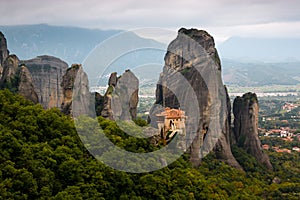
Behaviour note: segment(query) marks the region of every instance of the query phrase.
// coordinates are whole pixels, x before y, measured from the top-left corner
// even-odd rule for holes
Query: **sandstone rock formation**
[[[9,52],[7,48],[7,44],[6,39],[3,34],[4,33],[0,32],[0,79],[1,77],[1,76],[3,68],[4,61],[5,61],[9,54]]]
[[[234,166],[240,168],[232,154],[229,145],[227,128],[221,128],[226,126],[227,116],[227,109],[226,93],[221,78],[221,69],[220,60],[212,37],[205,31],[193,29],[186,30],[183,28],[178,31],[178,35],[176,39],[172,41],[168,47],[168,51],[165,56],[165,65],[158,81],[156,92],[156,102],[150,112],[151,123],[156,121],[155,115],[161,111],[161,107],[180,108],[185,111],[188,117],[187,122],[187,133],[189,134],[187,140],[192,140],[190,150],[191,157],[190,158],[194,166],[200,166],[201,158],[211,151],[220,137],[218,147],[224,159]]]
[[[113,120],[130,120],[135,119],[137,114],[138,94],[138,90],[139,82],[137,78],[130,70],[126,70],[120,77],[117,77],[117,73],[112,73],[109,79],[108,85],[109,85],[103,99],[99,94],[95,102],[100,102],[104,102],[102,106],[100,105],[96,105],[102,111],[97,111],[104,117]]]
[[[38,97],[34,87],[32,78],[30,73],[28,69],[25,65],[23,65],[19,67],[19,71],[18,76],[19,78],[18,93],[19,94],[30,100],[34,103],[38,103]]]
[[[18,81],[15,79],[15,76],[17,73],[18,68],[19,64],[19,58],[15,55],[11,55],[7,57],[3,64],[3,69],[2,76],[0,82],[0,86],[1,84],[2,88],[6,88],[10,89],[10,87],[15,87],[17,83],[14,82]]]
[[[63,112],[68,115],[77,116],[81,115],[82,114],[89,114],[90,112],[91,99],[91,95],[89,91],[88,78],[81,65],[79,64],[73,64],[66,72],[64,76],[63,75],[63,80],[61,84],[63,96],[63,100],[61,106],[62,112]],[[74,111],[74,107],[76,107],[76,111]]]
[[[34,89],[33,82],[31,75],[26,66],[22,65],[23,66],[19,66],[19,60],[17,56],[15,55],[9,55],[6,59],[3,65],[3,74],[0,80],[0,87],[2,88],[6,88],[13,92],[15,92],[21,95],[35,103],[38,103],[37,95]]]
[[[38,101],[44,108],[48,109],[54,107],[60,108],[63,100],[64,99],[61,85],[62,81],[62,78],[66,71],[68,67],[67,63],[57,58],[50,56],[39,56],[35,58],[30,60],[19,61],[20,63],[26,65],[30,72],[32,77],[35,90],[38,96]]]
[[[179,30],[177,38],[170,43],[165,59],[165,65],[158,81],[156,92],[156,101],[150,112],[150,120],[153,125],[156,121],[156,114],[161,112],[166,107],[179,108],[185,111],[187,118],[186,123],[186,139],[189,150],[191,162],[195,166],[199,166],[203,157],[214,149],[217,158],[237,168],[242,169],[232,154],[230,146],[230,137],[239,147],[243,148],[268,168],[273,169],[268,157],[262,150],[257,132],[258,126],[258,106],[256,94],[249,93],[235,99],[233,108],[234,116],[234,133],[230,136],[230,118],[231,106],[227,91],[224,87],[221,77],[221,65],[213,38],[207,32],[194,29],[183,29]],[[65,114],[76,116],[87,113],[92,115],[96,114],[112,120],[130,120],[136,118],[137,112],[139,80],[129,69],[118,78],[116,73],[112,73],[108,83],[108,88],[104,97],[97,93],[93,95],[89,92],[88,79],[81,65],[75,64],[68,69],[68,65],[63,61],[57,58],[49,56],[42,56],[26,61],[20,61],[16,55],[9,55],[4,36],[0,32],[0,73],[3,65],[3,70],[0,80],[0,88],[5,88],[22,95],[35,103],[41,103],[45,109],[56,107],[61,108]],[[95,100],[95,109],[90,107]]]
[[[246,150],[246,151],[257,159],[257,161],[265,166],[269,169],[273,169],[268,156],[263,152],[260,141],[258,135],[258,113],[259,109],[257,97],[255,93],[247,93],[240,97],[235,98],[233,105],[234,121],[234,135],[238,146]]]
[[[108,86],[113,86],[114,88],[117,84],[118,79],[117,74],[118,73],[115,72],[111,73],[108,83]]]
[[[71,115],[72,113],[72,97],[74,96],[82,100],[77,111],[79,113],[86,113],[91,102],[91,96],[89,92],[87,75],[83,71],[81,65],[74,64],[68,69],[67,63],[57,58],[50,56],[39,56],[33,59],[20,61],[16,55],[8,55],[6,40],[2,33],[0,31],[0,76],[0,88],[7,88],[12,91],[22,95],[35,103],[39,103],[46,109],[52,108],[54,107],[61,108],[64,113]],[[74,84],[79,88],[74,94],[73,90]],[[75,82],[75,77],[78,77],[77,82]],[[3,73],[2,70],[2,65],[3,67]]]
[[[74,64],[69,68],[68,68],[66,72],[63,76],[63,78],[61,84],[62,89],[63,93],[63,100],[61,106],[61,108],[62,112],[68,115],[70,115],[72,112],[72,103],[73,93],[74,83],[78,72],[81,67],[81,65]]]

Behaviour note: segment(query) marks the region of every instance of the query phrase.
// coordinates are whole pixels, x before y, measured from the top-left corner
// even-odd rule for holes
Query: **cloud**
[[[234,35],[247,35],[256,33],[253,29],[262,31],[266,34],[275,35],[281,35],[269,30],[280,30],[280,26],[285,29],[285,34],[295,37],[299,35],[299,30],[295,26],[299,27],[300,17],[300,13],[298,10],[300,6],[300,1],[296,0],[251,0],[247,1],[233,0],[213,0],[209,1],[189,0],[182,1],[176,0],[142,0],[92,0],[88,1],[76,0],[66,0],[62,1],[54,0],[46,0],[42,1],[30,0],[25,1],[19,0],[8,0],[1,1],[0,14],[1,12],[0,25],[7,25],[46,23],[57,25],[64,25],[106,29],[129,29],[143,27],[156,27],[167,28],[175,30],[181,27],[189,27],[206,28],[218,33],[220,38],[225,38]]]

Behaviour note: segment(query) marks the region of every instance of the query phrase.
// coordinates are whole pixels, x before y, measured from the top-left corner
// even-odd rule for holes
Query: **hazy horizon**
[[[195,0],[188,0],[184,2],[178,1],[145,1],[141,2],[136,0],[110,1],[103,0],[99,1],[94,0],[87,2],[83,2],[78,0],[56,1],[57,0],[36,1],[32,0],[24,1],[13,0],[9,1],[4,0],[1,4],[0,11],[2,14],[0,21],[0,25],[14,25],[37,24],[45,23],[51,25],[69,26],[86,28],[131,30],[150,27],[166,29],[175,32],[181,27],[202,29],[206,30],[213,36],[218,44],[233,36],[244,37],[283,38],[300,38],[300,14],[298,10],[300,2],[295,0],[286,1],[280,0],[271,1],[267,0],[263,1],[253,0],[245,2],[245,1],[228,0],[199,2]],[[156,40],[168,43],[168,39],[161,37],[157,37]],[[145,34],[138,33],[144,37]]]

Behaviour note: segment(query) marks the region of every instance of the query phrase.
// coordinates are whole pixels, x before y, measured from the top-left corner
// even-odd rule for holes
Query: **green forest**
[[[41,105],[35,105],[22,97],[11,93],[7,90],[0,90],[0,199],[125,199],[223,199],[300,199],[300,153],[283,154],[274,152],[268,152],[274,168],[272,172],[257,163],[255,159],[238,147],[233,147],[232,151],[246,172],[235,169],[216,159],[213,153],[206,157],[199,168],[193,168],[189,162],[189,157],[186,153],[169,166],[154,172],[137,174],[118,171],[107,166],[96,159],[85,149],[76,131],[73,119],[63,114],[57,109],[44,110]],[[151,146],[148,139],[135,139],[129,136],[120,129],[115,122],[99,117],[98,121],[108,138],[120,147],[135,152],[145,152],[152,151],[157,147]],[[143,120],[139,119],[135,123],[144,126]]]

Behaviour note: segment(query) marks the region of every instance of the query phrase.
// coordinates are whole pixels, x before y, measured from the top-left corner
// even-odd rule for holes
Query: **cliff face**
[[[156,121],[155,115],[161,111],[161,107],[180,108],[186,112],[187,120],[187,132],[188,136],[187,140],[192,140],[190,150],[191,158],[191,162],[196,166],[200,165],[201,158],[207,154],[215,145],[218,141],[218,147],[224,160],[235,166],[239,166],[232,154],[229,145],[227,129],[222,130],[226,125],[227,111],[226,93],[221,78],[221,67],[220,62],[213,38],[205,31],[193,29],[186,30],[183,28],[178,31],[178,35],[176,39],[169,44],[168,51],[165,56],[165,65],[158,81],[156,92],[156,101],[150,112],[151,123]]]
[[[79,64],[73,64],[66,72],[64,76],[63,75],[63,80],[61,84],[63,96],[63,100],[61,106],[62,112],[63,112],[68,115],[76,116],[89,113],[90,109],[91,101],[91,95],[89,91],[88,80],[88,78],[81,65]],[[76,108],[75,110],[74,112],[74,107]],[[73,89],[76,88],[75,90]]]
[[[109,86],[103,98],[100,94],[96,96],[96,104],[98,101],[98,105],[96,105],[100,110],[96,111],[102,116],[109,119],[114,120],[131,120],[136,118],[137,112],[138,96],[138,92],[139,82],[137,78],[130,70],[126,70],[119,78],[116,73],[112,73],[109,79],[108,86]],[[103,102],[103,105],[100,105],[100,102]]]
[[[112,108],[116,119],[125,120],[130,120],[135,119],[137,115],[138,93],[139,82],[137,78],[130,70],[126,70],[121,76],[122,77],[118,77],[114,92],[113,93],[112,104],[114,105]],[[118,108],[121,107],[121,110]]]
[[[54,107],[61,108],[64,113],[68,114],[72,114],[72,109],[71,107],[72,103],[73,87],[76,76],[78,75],[80,84],[79,87],[82,94],[74,94],[80,96],[84,95],[86,98],[90,98],[90,94],[88,88],[88,81],[87,76],[83,71],[81,65],[72,65],[72,67],[68,69],[67,63],[57,58],[50,56],[39,56],[33,59],[20,61],[16,55],[8,55],[6,40],[3,34],[0,31],[0,88],[7,88],[13,92],[17,92],[35,103],[39,103],[46,109],[52,108]],[[81,109],[88,110],[86,109],[90,104],[90,99],[84,99],[86,103]]]
[[[231,144],[230,138],[231,136],[231,104],[230,100],[226,86],[223,87],[225,87],[226,95],[226,101],[227,117],[225,121],[225,123],[222,130],[222,134],[219,139],[214,149],[214,150],[216,154],[217,158],[238,169],[243,170],[239,163],[237,162],[232,153],[231,150],[230,144]]]
[[[0,83],[0,84],[2,87],[3,88],[8,87],[8,89],[10,89],[9,87],[11,87],[16,86],[17,82],[16,84],[15,76],[17,73],[18,68],[19,64],[19,60],[17,56],[15,55],[11,55],[7,57],[3,64],[3,69],[1,78]]]
[[[20,66],[18,76],[19,78],[18,93],[19,94],[30,100],[35,103],[38,103],[38,97],[34,87],[32,78],[30,73],[28,69],[25,65],[21,65],[23,66]]]
[[[72,114],[72,97],[74,96],[82,101],[77,112],[81,113],[85,113],[90,105],[92,99],[88,87],[88,79],[81,66],[76,64],[72,65],[69,69],[67,63],[57,58],[50,56],[39,56],[33,59],[20,61],[16,55],[8,55],[6,40],[3,34],[0,31],[0,88],[7,88],[13,92],[15,92],[36,103],[40,103],[45,109],[53,108],[54,107],[61,108],[64,113],[70,115]],[[73,91],[74,84],[80,89],[76,91],[75,95]],[[75,83],[76,76],[78,76],[77,82]],[[2,70],[2,65],[3,67],[3,73]]]
[[[9,52],[7,48],[7,44],[6,39],[3,34],[4,33],[0,32],[0,78],[2,73],[3,67],[4,61],[5,61],[9,54]]]
[[[66,72],[63,76],[62,83],[61,81],[61,86],[62,90],[63,98],[62,102],[61,107],[62,112],[68,115],[71,115],[72,113],[72,104],[73,92],[74,82],[76,78],[78,72],[82,66],[77,64],[73,64]]]
[[[268,156],[263,152],[260,141],[258,135],[258,113],[259,109],[257,97],[255,93],[246,93],[241,97],[237,97],[234,101],[233,105],[234,121],[234,138],[238,146],[246,150],[250,154],[254,156],[257,160],[259,162],[264,165],[269,169],[273,169]]]
[[[20,62],[19,58],[15,55],[9,55],[9,50],[8,52],[6,40],[3,34],[0,31],[0,88],[6,88],[13,92],[15,92],[21,95],[35,103],[38,103],[37,95],[34,88],[33,83],[33,81],[30,73],[25,65],[20,66],[19,64]]]
[[[64,97],[63,96],[63,91],[61,85],[63,77],[68,67],[67,63],[57,58],[50,56],[37,56],[39,57],[29,60],[21,61],[22,64],[26,65],[32,77],[35,90],[38,96],[38,102],[43,105],[44,108],[48,109],[54,107],[61,107],[62,102]]]
[[[17,56],[13,55],[9,55],[6,59],[3,65],[3,74],[1,78],[0,83],[1,88],[6,88],[13,92],[15,92],[21,95],[35,103],[38,103],[37,95],[34,88],[33,83],[33,81],[30,73],[25,65],[19,66],[19,60]]]
[[[98,93],[95,97],[96,100],[97,114],[98,115],[102,116],[111,120],[114,120],[114,114],[112,108],[112,94],[114,90],[117,83],[117,78],[118,80],[117,73],[115,72],[113,73],[111,73],[108,83],[108,88],[104,96],[103,97],[99,94]],[[120,108],[119,108],[117,109],[122,109]]]

